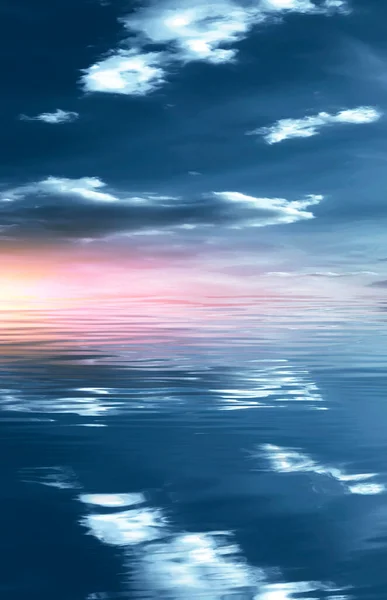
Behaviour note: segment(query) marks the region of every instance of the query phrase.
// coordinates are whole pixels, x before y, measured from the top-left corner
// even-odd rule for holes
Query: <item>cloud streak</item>
[[[325,271],[303,272],[298,272],[274,271],[272,272],[267,272],[266,276],[272,277],[289,278],[334,278],[351,277],[364,275],[367,276],[374,276],[378,274],[373,271],[361,271],[341,272]]]
[[[267,127],[263,127],[247,132],[247,135],[255,135],[262,136],[266,142],[270,145],[294,138],[307,138],[315,136],[319,134],[323,128],[334,125],[351,124],[367,124],[375,122],[381,118],[382,114],[378,109],[368,106],[361,106],[356,108],[343,110],[334,114],[326,112],[321,112],[315,115],[305,117],[298,119],[290,119],[292,118],[281,119],[272,125]]]

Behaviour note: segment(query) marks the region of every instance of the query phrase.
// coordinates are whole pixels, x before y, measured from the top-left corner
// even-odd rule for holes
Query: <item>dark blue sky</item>
[[[385,37],[387,6],[378,1],[285,0],[194,2],[101,2],[94,0],[11,2],[2,0],[0,7],[2,78],[1,111],[0,232],[5,253],[9,247],[49,244],[74,248],[86,241],[95,248],[113,248],[180,257],[201,255],[203,263],[223,270],[266,273],[327,276],[347,275],[364,285],[385,277],[386,170],[386,69],[387,41]]]

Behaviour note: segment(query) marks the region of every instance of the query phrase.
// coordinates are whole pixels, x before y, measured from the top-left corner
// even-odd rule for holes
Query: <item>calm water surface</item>
[[[387,595],[387,326],[383,305],[346,307],[324,301],[317,307],[302,303],[230,301],[183,305],[159,301],[154,303],[121,301],[117,304],[60,310],[1,311],[1,570],[1,597],[8,600],[102,600],[121,598],[206,599],[211,600],[386,599]]]

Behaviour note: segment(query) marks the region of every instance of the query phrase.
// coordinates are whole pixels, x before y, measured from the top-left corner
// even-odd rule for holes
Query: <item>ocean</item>
[[[266,600],[315,599],[334,600],[387,598],[387,453],[386,420],[387,340],[386,315],[383,303],[348,305],[323,301],[315,306],[306,300],[246,299],[210,298],[200,302],[173,302],[167,298],[112,301],[59,309],[1,310],[1,349],[1,587],[2,598],[9,600],[70,600],[151,599]]]

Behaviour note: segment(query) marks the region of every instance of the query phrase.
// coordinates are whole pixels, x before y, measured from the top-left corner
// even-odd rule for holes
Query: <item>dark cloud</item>
[[[185,198],[151,195],[139,197],[105,191],[105,184],[96,178],[82,178],[75,180],[55,178],[48,179],[5,190],[0,195],[1,235],[4,241],[13,239],[68,240],[105,237],[114,234],[180,228],[190,229],[199,226],[223,225],[227,227],[244,226],[262,227],[267,225],[286,224],[314,218],[308,207],[318,203],[323,199],[317,196],[308,197],[304,200],[291,202],[284,199],[257,198],[234,192],[219,192]]]
[[[386,288],[387,290],[387,280],[379,280],[381,281],[377,281],[370,284],[370,287],[379,288]]]

